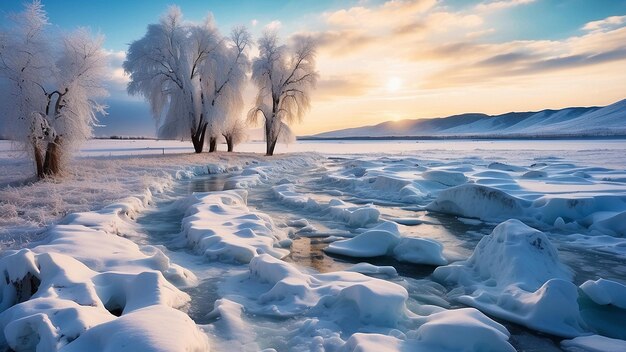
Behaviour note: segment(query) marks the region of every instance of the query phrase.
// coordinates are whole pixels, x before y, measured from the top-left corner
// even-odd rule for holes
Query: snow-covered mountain
[[[470,113],[439,118],[427,119],[416,119],[384,122],[377,125],[352,128],[322,133],[312,136],[316,138],[390,137],[451,136],[469,136],[527,137],[536,136],[540,137],[561,136],[599,136],[626,135],[626,99],[604,107],[576,107],[557,110],[544,110],[536,112],[514,112],[498,115],[489,115],[478,113]]]

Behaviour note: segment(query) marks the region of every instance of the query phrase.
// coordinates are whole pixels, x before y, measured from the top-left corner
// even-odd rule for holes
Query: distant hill
[[[497,137],[501,138],[538,137],[574,137],[597,136],[626,136],[626,99],[605,107],[575,107],[558,110],[544,110],[536,112],[514,112],[498,115],[489,115],[478,113],[470,113],[439,118],[427,119],[412,119],[385,122],[376,125],[345,129],[322,133],[308,137],[313,138],[370,138],[399,137]]]

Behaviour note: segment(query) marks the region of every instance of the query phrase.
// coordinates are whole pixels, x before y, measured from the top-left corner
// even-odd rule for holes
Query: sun
[[[402,79],[399,78],[394,76],[389,78],[386,84],[386,90],[391,93],[396,92],[401,89],[403,83]]]

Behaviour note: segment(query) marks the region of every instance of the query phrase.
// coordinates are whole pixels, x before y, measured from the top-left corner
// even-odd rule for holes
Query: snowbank
[[[284,235],[277,230],[272,221],[266,214],[251,212],[246,205],[247,192],[243,189],[226,191],[199,193],[194,193],[188,202],[195,203],[187,208],[182,224],[181,236],[189,245],[209,259],[218,261],[247,263],[258,254],[267,253],[278,258],[288,255],[289,251],[277,247],[279,241],[285,239]]]
[[[494,316],[521,324],[533,329],[560,336],[573,337],[580,335],[586,328],[579,311],[577,287],[571,283],[572,275],[571,271],[560,263],[556,249],[542,232],[529,227],[517,220],[509,220],[495,227],[491,235],[483,237],[468,260],[437,268],[432,275],[438,281],[460,286],[453,295],[460,302],[477,308]]]
[[[149,349],[160,350],[167,346],[176,346],[199,351],[209,347],[206,338],[186,315],[173,308],[181,308],[189,301],[189,297],[166,280],[164,274],[179,282],[191,282],[195,279],[191,273],[170,263],[166,256],[155,248],[151,249],[154,255],[150,256],[142,253],[136,244],[127,239],[80,225],[57,225],[50,230],[49,243],[29,249],[5,252],[0,261],[0,271],[5,273],[7,279],[0,283],[0,344],[5,344],[15,350],[34,348],[53,351],[62,347],[74,351],[84,350],[88,346],[99,346],[103,350],[116,350],[127,345]],[[177,333],[184,329],[187,340],[177,340]],[[164,328],[163,320],[179,328],[173,330]],[[135,332],[128,335],[128,330]]]

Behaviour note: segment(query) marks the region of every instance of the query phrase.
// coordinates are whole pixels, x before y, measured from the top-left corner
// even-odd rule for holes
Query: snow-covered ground
[[[279,150],[293,152],[270,158],[250,153],[192,155],[186,142],[95,140],[85,145],[62,182],[24,180],[31,165],[5,142],[0,142],[1,269],[6,275],[0,287],[0,349],[25,350],[187,350],[368,351],[391,350],[432,351],[512,351],[517,350],[626,351],[626,226],[626,140],[551,141],[301,142]],[[262,144],[251,143],[238,146],[244,152],[262,151]]]

